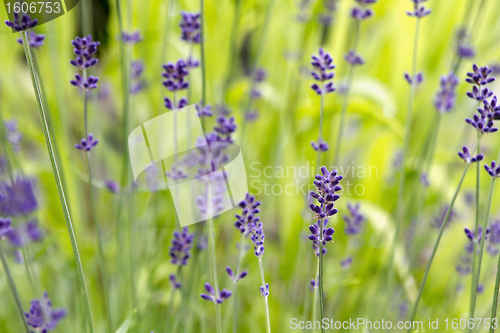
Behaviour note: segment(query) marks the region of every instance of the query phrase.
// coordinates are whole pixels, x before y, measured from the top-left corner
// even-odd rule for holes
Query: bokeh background
[[[491,66],[499,61],[500,22],[495,1],[428,1],[432,14],[422,20],[417,66],[424,74],[425,80],[417,89],[406,168],[405,216],[397,240],[394,285],[387,289],[387,269],[394,230],[398,180],[398,157],[403,146],[405,116],[410,88],[402,74],[411,68],[415,20],[404,14],[413,7],[410,0],[381,0],[373,6],[376,16],[362,23],[358,50],[367,62],[355,70],[339,169],[344,171],[346,186],[338,203],[339,214],[329,222],[337,231],[325,257],[325,316],[338,320],[353,318],[407,320],[438,230],[432,226],[441,219],[459,179],[463,164],[456,154],[463,145],[473,146],[477,134],[463,121],[474,113],[477,104],[466,97],[465,75],[474,63]],[[270,286],[270,310],[272,331],[289,331],[290,318],[309,319],[316,313],[308,304],[313,298],[308,281],[315,277],[315,267],[310,267],[312,248],[306,236],[312,217],[307,200],[307,188],[312,182],[317,157],[309,142],[317,138],[320,98],[312,91],[309,60],[320,46],[331,53],[337,66],[334,81],[338,91],[325,97],[325,140],[334,146],[349,64],[343,59],[352,42],[355,27],[349,12],[355,1],[338,0],[331,25],[325,28],[319,18],[326,13],[325,1],[312,1],[302,10],[298,1],[262,0],[205,1],[205,46],[207,103],[228,108],[239,126],[234,136],[243,151],[250,190],[262,202],[261,215],[266,235],[265,273]],[[163,332],[166,322],[166,311],[172,290],[167,277],[177,269],[169,263],[168,250],[174,229],[179,230],[170,192],[134,192],[131,205],[119,205],[122,195],[109,192],[104,181],[119,179],[123,154],[123,107],[120,38],[116,2],[97,0],[89,2],[90,12],[82,11],[83,1],[66,15],[34,29],[46,36],[45,45],[35,52],[46,102],[51,118],[86,278],[97,332],[107,332],[97,252],[96,231],[92,225],[84,156],[73,145],[83,137],[82,95],[68,82],[73,78],[71,39],[89,33],[100,42],[98,65],[91,72],[100,77],[99,88],[92,92],[89,108],[89,128],[100,140],[92,155],[99,218],[110,282],[113,327],[124,332]],[[55,307],[67,307],[68,313],[55,332],[86,332],[85,318],[69,241],[37,113],[37,107],[22,46],[15,41],[19,36],[4,26],[0,35],[0,112],[3,121],[16,119],[22,138],[20,151],[14,152],[3,135],[2,156],[14,162],[16,174],[34,180],[39,209],[32,215],[44,230],[45,238],[29,246],[40,288],[48,292]],[[199,12],[199,1],[126,1],[121,2],[125,31],[141,30],[143,42],[127,48],[128,60],[137,59],[144,61],[146,89],[131,98],[130,129],[166,111],[161,100],[168,94],[161,82],[162,63],[188,57],[189,46],[180,39],[180,11]],[[462,230],[474,224],[474,205],[470,199],[476,183],[471,170],[456,203],[453,221],[446,229],[425,290],[417,319],[468,317],[470,276],[459,275],[455,268],[468,241]],[[442,117],[427,188],[420,185],[418,169],[436,113],[433,103],[441,75],[449,73],[456,51],[455,33],[464,22],[471,22],[469,42],[477,52],[473,59],[463,60],[457,72],[459,82],[456,109]],[[205,282],[210,280],[207,251],[201,251],[183,272],[193,280],[186,309],[178,296],[174,301],[178,322],[168,332],[215,332],[214,306],[198,298]],[[264,332],[265,316],[256,257],[249,250],[241,265],[250,275],[238,284],[238,332]],[[231,289],[232,285],[223,268],[236,265],[238,233],[233,225],[236,208],[216,218],[217,255],[220,286]],[[0,332],[22,332],[22,326],[3,270],[0,276]],[[490,313],[497,259],[486,254],[480,282],[485,288],[478,296],[476,317],[487,317]],[[362,234],[347,238],[342,219],[347,203],[359,203],[366,222]],[[254,121],[244,120],[254,67],[266,69],[268,78],[259,86],[263,97],[252,105],[258,116]],[[23,265],[16,264],[12,254],[7,258],[26,310],[35,296]],[[483,138],[482,147],[486,162],[496,158],[500,143],[494,133]],[[201,71],[198,67],[190,75],[192,101],[201,99]],[[233,298],[222,304],[224,331],[232,331]],[[322,156],[322,164],[333,168],[333,149]],[[498,194],[496,190],[491,213],[491,223],[498,217]],[[352,254],[353,266],[344,271],[339,262]],[[483,173],[481,197],[486,198],[489,180]],[[204,225],[191,226],[191,231],[203,235]],[[206,129],[214,125],[214,116],[206,122]],[[199,59],[199,46],[194,46],[193,55]],[[8,18],[5,10],[1,9],[2,21]],[[482,214],[487,203],[481,199]],[[0,179],[8,181],[4,171]]]

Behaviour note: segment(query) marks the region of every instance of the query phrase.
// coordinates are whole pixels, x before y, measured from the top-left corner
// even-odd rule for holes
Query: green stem
[[[270,318],[269,313],[268,296],[265,296],[264,299],[265,300],[266,316],[267,323],[266,327],[266,331],[267,333],[271,333]],[[265,288],[266,285],[264,272],[262,258],[260,257],[257,259],[259,260],[260,274],[262,284],[262,288],[263,286]]]
[[[476,244],[477,243],[473,242],[473,254],[472,269],[471,280],[470,303],[470,318],[474,318],[475,307],[477,291],[477,287],[475,290],[473,287],[477,285],[477,281],[479,277],[477,274],[479,271],[479,267],[476,268],[477,264],[477,255]],[[480,181],[480,163],[476,163],[476,199],[475,222],[475,238],[478,233],[479,223],[479,211]],[[476,153],[479,154],[480,152],[480,141],[482,137],[482,133],[478,132],[478,138],[477,149]],[[469,332],[472,332],[472,329],[469,329]],[[486,233],[485,229],[483,232]]]
[[[233,326],[233,332],[236,333],[237,331],[237,321],[238,317],[237,316],[238,312],[237,293],[237,283],[236,279],[238,276],[240,272],[240,267],[243,256],[245,244],[245,237],[244,233],[241,233],[241,237],[239,249],[238,253],[238,257],[235,272],[235,279],[233,282],[233,286],[234,292],[233,290],[234,304]]]
[[[339,160],[341,143],[343,135],[348,107],[349,103],[349,97],[350,89],[352,82],[354,74],[354,66],[351,64],[349,67],[348,77],[346,89],[341,110],[339,125],[338,132],[335,146],[334,155],[334,166],[339,166]],[[360,20],[356,20],[355,24],[356,26],[352,52],[356,52],[357,46],[359,40]]]
[[[171,292],[169,304],[167,311],[166,318],[166,322],[165,333],[169,332],[170,331],[169,322],[170,324],[170,319],[173,307],[173,304],[175,297],[177,289],[175,288],[173,288],[173,289]],[[179,265],[177,271],[176,275],[176,279],[180,277],[181,272],[182,268],[182,265]]]
[[[500,255],[499,255],[497,267],[497,271],[495,285],[495,289],[493,298],[493,302],[491,316],[491,321],[492,321],[497,318],[496,317],[498,304],[498,298],[500,286]],[[495,332],[495,328],[493,328],[493,324],[491,327],[490,325],[490,333],[494,333]]]
[[[200,0],[200,44],[201,66],[201,73],[202,95],[200,105],[200,110],[202,110],[206,103],[206,71],[205,50],[204,52],[205,44],[205,27],[204,29],[205,21],[204,4],[204,0]],[[202,129],[205,130],[205,117],[202,117]]]
[[[441,226],[440,231],[432,252],[431,256],[429,260],[422,280],[416,300],[414,304],[410,319],[411,323],[415,318],[420,300],[422,296],[423,291],[425,287],[428,276],[433,260],[435,256],[443,233],[448,221],[456,199],[460,190],[470,164],[468,162],[465,167],[456,190],[447,211]],[[408,333],[412,333],[413,329],[409,328]]]
[[[413,52],[412,69],[412,75],[413,81],[411,85],[410,95],[407,109],[405,131],[405,136],[400,169],[400,174],[399,187],[396,208],[396,225],[391,248],[391,252],[389,261],[389,265],[387,290],[389,291],[392,286],[394,276],[394,263],[396,243],[397,242],[401,223],[404,217],[404,206],[403,208],[405,185],[405,161],[409,145],[409,140],[410,136],[412,115],[414,104],[416,85],[416,81],[415,79],[417,62],[420,19],[417,18],[415,31]],[[388,300],[391,297],[387,297]]]
[[[19,295],[14,281],[9,268],[4,254],[3,249],[1,242],[1,238],[0,240],[0,258],[2,262],[3,267],[6,273],[8,279],[9,285],[14,296],[19,314],[21,316],[25,330],[26,333],[30,333],[30,331],[25,315]]]
[[[209,254],[211,271],[215,292],[216,297],[218,297],[219,293],[218,281],[217,276],[216,254],[215,247],[215,238],[213,222],[213,218],[209,218],[208,221],[209,245]],[[214,301],[216,314],[216,319],[217,333],[222,333],[222,321],[221,317],[220,304],[215,303]],[[210,199],[210,195],[208,202],[210,203],[211,197]],[[207,192],[210,193],[210,190]]]
[[[45,110],[42,97],[30,48],[28,42],[27,32],[25,31],[20,33],[23,40],[23,45],[28,65],[30,69],[31,78],[37,102],[38,109],[43,132],[57,188],[59,197],[72,247],[73,255],[77,270],[78,279],[84,303],[87,322],[89,331],[93,333],[94,329],[89,299],[82,266],[72,222],[67,204],[64,190],[56,161]]]
[[[480,278],[482,259],[484,251],[484,245],[489,216],[491,208],[491,205],[493,197],[494,183],[496,178],[494,177],[493,176],[490,186],[488,199],[487,204],[486,214],[485,218],[483,222],[483,228],[480,246],[480,252],[477,265],[477,273],[475,281],[475,283],[473,286],[473,290],[477,291],[477,289]]]
[[[318,279],[319,289],[320,317],[321,323],[323,322],[324,314],[324,303],[323,282],[323,271],[324,267],[323,262],[323,243],[321,239],[320,243],[319,250],[319,275]],[[320,232],[319,234],[322,240],[323,238],[323,221],[319,220],[320,228]],[[321,325],[321,332],[323,333],[326,331],[325,330],[322,324]],[[324,210],[324,207],[321,208]],[[323,203],[322,206],[324,206]]]

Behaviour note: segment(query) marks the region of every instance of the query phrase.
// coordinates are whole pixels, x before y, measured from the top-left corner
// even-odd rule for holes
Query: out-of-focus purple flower
[[[483,154],[479,154],[475,156],[471,156],[469,151],[467,147],[465,146],[462,147],[462,152],[458,152],[458,156],[462,159],[467,163],[472,163],[480,161],[484,158]]]
[[[456,34],[456,53],[459,58],[465,59],[469,59],[474,57],[475,56],[475,52],[474,48],[470,45],[469,41],[470,37],[467,31],[467,29],[462,27],[462,28],[458,29],[457,33]]]
[[[431,13],[431,10],[426,8],[425,6],[421,5],[421,3],[428,1],[426,0],[411,0],[413,3],[414,7],[413,11],[407,11],[407,15],[411,16],[412,17],[416,17],[419,19],[428,15]]]
[[[7,141],[11,144],[13,149],[15,152],[19,152],[21,148],[21,143],[22,135],[20,131],[18,129],[17,121],[16,119],[12,119],[8,121],[3,122],[7,131],[6,136]]]
[[[425,187],[429,187],[430,185],[429,179],[428,178],[428,174],[425,172],[424,172],[420,175],[419,179],[420,183]]]
[[[25,223],[23,223],[16,227],[12,227],[10,232],[6,234],[8,240],[11,245],[15,247],[22,247],[27,244],[39,241],[43,239],[44,234],[42,230],[38,225],[37,220],[32,220]]]
[[[257,223],[250,223],[249,225],[251,228],[251,234],[250,238],[252,242],[254,245],[254,253],[256,257],[261,258],[262,258],[265,252],[265,248],[264,244],[265,236],[263,229],[263,224],[264,223],[261,222]]]
[[[265,297],[269,296],[269,285],[267,282],[265,286],[260,286],[260,290],[261,296]]]
[[[179,24],[181,31],[181,39],[189,43],[200,43],[201,38],[200,33],[201,22],[200,17],[200,13],[191,13],[183,11],[181,13],[181,20]]]
[[[458,84],[458,79],[452,72],[446,76],[441,76],[440,84],[440,88],[436,95],[434,102],[437,111],[441,113],[446,113],[452,110],[455,104],[456,96],[456,88]]]
[[[247,193],[245,199],[238,204],[242,210],[242,214],[236,214],[235,216],[237,220],[234,224],[237,229],[243,234],[248,235],[251,231],[251,227],[260,221],[260,217],[256,216],[260,211],[258,207],[262,204],[258,201],[256,201],[254,196]]]
[[[373,10],[369,8],[355,7],[351,10],[351,17],[357,20],[364,20],[369,18],[373,16]]]
[[[313,149],[316,151],[324,152],[328,150],[329,148],[329,146],[326,141],[325,141],[321,139],[317,141],[319,142],[317,144],[315,141],[311,141],[311,143],[310,143]]]
[[[29,31],[29,32],[27,36],[30,48],[37,49],[37,50],[42,46],[43,46],[45,38],[45,35],[41,34],[37,34],[33,31]],[[22,45],[24,43],[23,42],[22,38],[18,38],[20,39],[17,39],[17,42]]]
[[[492,223],[490,227],[490,232],[489,243],[487,247],[487,250],[490,255],[495,256],[499,253],[498,244],[500,244],[500,221],[495,221],[497,222]]]
[[[264,81],[267,77],[267,71],[263,68],[257,68],[255,71],[254,76],[254,80],[256,83],[260,83]]]
[[[43,299],[36,299],[31,301],[31,306],[28,313],[25,314],[26,316],[27,323],[32,327],[38,332],[44,333],[50,330],[54,330],[58,325],[61,320],[65,317],[67,313],[66,309],[62,308],[58,308],[56,309],[52,308],[52,301],[48,297],[48,295],[45,291]]]
[[[208,240],[207,236],[200,235],[197,239],[196,246],[199,251],[203,251],[207,249],[208,245]]]
[[[432,222],[432,226],[436,229],[440,229],[444,220],[449,207],[450,206],[444,205],[446,206],[441,207],[441,209],[437,215],[433,218]],[[456,216],[456,212],[452,209],[450,213],[447,226],[448,225],[453,222]]]
[[[480,243],[482,238],[483,230],[482,226],[478,227],[477,235],[476,237],[474,231],[467,228],[464,228],[465,235],[466,235],[470,242]],[[489,239],[488,238],[488,234],[491,232],[490,228],[488,228],[486,229],[485,240]]]
[[[208,117],[213,115],[212,108],[213,107],[209,104],[203,106],[203,107],[199,104],[197,104],[195,105],[198,113],[199,118],[204,117]]]
[[[144,71],[144,64],[141,60],[131,61],[131,67],[130,76],[131,82],[130,87],[130,91],[132,94],[136,94],[140,92],[145,88],[146,84],[142,79],[142,75]]]
[[[316,84],[312,84],[311,87],[318,95],[326,94],[335,91],[332,80],[334,76],[333,69],[336,67],[333,63],[333,59],[329,53],[324,51],[323,48],[320,48],[318,57],[313,54],[311,64],[313,66],[313,70],[311,74],[315,80],[320,82],[320,85]]]
[[[234,117],[227,118],[223,116],[219,116],[216,120],[217,123],[215,127],[214,125],[214,130],[218,133],[222,135],[229,135],[235,131],[237,126],[236,126]]]
[[[500,177],[500,165],[498,165],[497,166],[496,161],[492,160],[490,167],[488,164],[483,165],[486,171],[492,178],[496,178]]]
[[[5,195],[5,200],[0,201],[0,214],[8,216],[16,216],[27,215],[35,211],[38,206],[34,191],[34,186],[31,180],[19,177],[11,184],[5,183],[1,185],[0,190]]]
[[[144,39],[143,38],[139,30],[135,30],[137,31],[131,32],[129,33],[124,31],[122,34],[121,38],[124,43],[129,44],[136,44],[142,41]]]
[[[248,272],[246,271],[241,272],[240,274],[236,275],[233,271],[228,265],[226,268],[226,271],[231,280],[236,283],[244,278],[248,275]]]
[[[92,37],[89,35],[85,37],[77,37],[71,42],[74,47],[73,52],[76,56],[75,60],[71,60],[70,63],[76,68],[81,71],[83,71],[97,64],[98,63],[98,59],[94,57],[100,44],[100,42],[92,41]]]
[[[253,74],[253,83],[252,85],[253,87],[250,92],[250,98],[256,100],[254,99],[259,99],[263,96],[258,86],[261,83],[267,78],[267,73],[265,69],[263,68],[257,68]]]
[[[356,54],[354,50],[350,50],[348,54],[345,55],[345,60],[350,64],[353,66],[357,66],[362,65],[366,62],[364,60],[360,55]]]
[[[338,4],[339,0],[326,0],[324,1],[323,2],[323,6],[324,10],[323,11],[319,16],[319,21],[322,25],[326,27],[330,26],[333,22],[334,15],[338,8]]]
[[[177,181],[179,181],[188,177],[188,175],[185,171],[180,162],[179,162],[172,164],[171,171],[166,171],[165,175],[171,179]]]
[[[297,2],[298,11],[296,17],[298,21],[303,23],[307,21],[308,19],[308,12],[310,8],[312,0],[301,0]]]
[[[209,283],[205,283],[205,289],[207,293],[207,294],[202,293],[201,295],[200,295],[202,299],[213,302],[219,304],[223,303],[223,301],[229,298],[232,294],[231,292],[225,289],[222,290],[218,296],[216,296],[216,293],[214,289]]]
[[[192,58],[194,57],[189,56],[186,60],[186,64],[189,71],[190,70],[199,67],[200,63],[199,60]]]
[[[11,224],[11,220],[6,218],[1,218],[0,216],[0,237],[4,236],[12,231]]]
[[[33,28],[38,24],[38,20],[37,19],[33,19],[32,21],[31,17],[27,14],[22,14],[22,16],[20,20],[19,17],[19,13],[14,13],[14,21],[10,21],[6,20],[5,23],[8,27],[12,28],[15,31],[19,32]]]
[[[348,257],[342,260],[341,261],[341,266],[343,270],[348,270],[351,266],[353,261],[353,257],[352,256],[348,256]]]
[[[75,79],[70,81],[71,84],[82,89],[87,90],[89,91],[94,89],[97,88],[97,84],[99,80],[99,78],[98,77],[90,76],[89,77],[85,79],[79,74],[75,74]]]
[[[79,150],[90,151],[97,145],[99,141],[96,139],[94,139],[94,135],[91,133],[87,136],[86,140],[84,137],[78,144],[75,144],[75,148]]]
[[[194,236],[193,234],[189,234],[187,226],[179,233],[178,231],[174,231],[173,235],[174,237],[171,242],[171,246],[169,252],[171,259],[171,263],[173,264],[182,266],[187,265],[188,260],[190,257],[190,251],[192,247]]]
[[[115,194],[118,194],[120,191],[120,186],[117,182],[110,180],[105,180],[104,183],[105,187],[111,192]]]
[[[412,84],[418,85],[423,82],[424,78],[423,73],[421,72],[417,73],[413,79],[410,74],[407,72],[405,72],[404,75],[405,80],[411,85]]]
[[[175,274],[170,274],[169,277],[169,281],[173,289],[180,289],[182,286],[182,282],[181,284],[179,280],[178,282]]]
[[[360,206],[358,202],[355,206],[349,203],[348,202],[347,207],[349,212],[349,216],[348,214],[343,215],[343,219],[346,224],[344,228],[346,235],[356,235],[360,232],[362,227],[365,220],[364,216],[359,212]]]
[[[162,75],[165,79],[163,82],[163,84],[168,90],[173,92],[183,90],[189,87],[189,83],[187,80],[188,70],[186,62],[180,58],[175,64],[171,62],[163,66],[164,71]]]

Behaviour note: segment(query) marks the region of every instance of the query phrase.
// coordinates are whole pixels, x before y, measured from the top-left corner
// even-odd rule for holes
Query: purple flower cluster
[[[181,20],[179,24],[181,31],[181,39],[189,43],[200,43],[201,39],[200,29],[201,25],[200,13],[191,13],[183,11],[181,13]]]
[[[164,97],[164,105],[167,109],[172,110],[176,110],[181,109],[186,106],[187,106],[188,102],[186,97],[181,97],[177,103],[177,106],[175,106],[173,101],[168,97]]]
[[[48,298],[48,294],[44,292],[44,297],[41,299],[36,299],[31,301],[31,305],[28,313],[25,314],[28,324],[32,327],[38,332],[44,333],[50,330],[54,330],[58,325],[61,320],[65,317],[67,313],[66,309],[61,308],[53,309],[52,306],[52,301]]]
[[[175,289],[180,289],[182,287],[182,283],[179,281],[177,279],[175,274],[170,274],[169,277],[169,283],[170,283],[172,288]]]
[[[474,48],[470,45],[469,40],[469,35],[466,28],[461,28],[457,31],[456,38],[456,53],[459,58],[465,59],[469,59],[474,57],[475,56],[475,52]]]
[[[8,27],[12,28],[15,31],[19,32],[33,28],[38,24],[38,20],[37,19],[33,19],[32,21],[31,17],[27,14],[22,14],[21,20],[19,17],[19,13],[14,13],[14,21],[10,21],[6,20],[5,23]]]
[[[454,107],[456,98],[456,90],[458,83],[458,79],[452,72],[446,76],[442,76],[440,80],[440,88],[436,95],[434,102],[434,106],[439,113],[447,113],[451,111]]]
[[[326,27],[330,26],[333,22],[333,19],[334,15],[338,8],[338,4],[339,0],[324,0],[323,3],[324,11],[320,14],[319,19],[320,23],[324,26]]]
[[[333,69],[336,67],[333,63],[333,59],[329,53],[324,51],[323,48],[320,48],[318,57],[313,54],[311,64],[313,66],[313,70],[311,74],[315,80],[320,82],[320,85],[315,83],[310,86],[318,95],[326,94],[335,91],[332,80],[334,76]]]
[[[482,88],[491,82],[495,81],[495,77],[490,77],[490,74],[492,74],[493,70],[487,66],[479,67],[474,63],[472,72],[467,73],[467,77],[466,82],[467,82],[473,85],[472,91],[467,92],[467,96],[472,99],[479,101],[483,101],[489,98],[494,94],[487,88]]]
[[[98,77],[90,76],[86,77],[85,71],[91,67],[94,66],[98,63],[98,59],[94,57],[97,52],[97,49],[101,42],[96,42],[91,39],[93,38],[89,35],[83,38],[77,37],[71,42],[74,47],[73,52],[76,56],[75,59],[70,61],[70,64],[76,68],[84,73],[83,76],[79,74],[75,74],[75,80],[70,81],[71,84],[85,90],[92,90],[97,88]]]
[[[490,167],[488,164],[483,165],[487,173],[493,178],[499,178],[500,176],[500,165],[497,165],[496,161],[492,160]]]
[[[411,85],[413,84],[418,85],[423,82],[424,78],[423,73],[421,72],[417,73],[414,78],[407,72],[405,72],[404,75],[405,80]]]
[[[0,202],[0,214],[8,216],[18,216],[27,215],[35,211],[38,206],[34,191],[34,186],[31,180],[19,177],[11,184],[4,183],[0,185],[0,192],[4,193],[5,199]]]
[[[94,139],[94,135],[91,133],[87,136],[86,140],[85,138],[80,141],[80,143],[76,144],[75,143],[75,148],[79,150],[87,151],[91,151],[98,143],[99,141],[96,139]]]
[[[335,232],[333,228],[322,228],[320,223],[322,223],[326,226],[324,220],[336,214],[338,210],[334,208],[334,203],[341,197],[336,192],[340,191],[341,187],[339,184],[343,177],[334,169],[330,173],[324,165],[321,169],[321,173],[315,176],[314,184],[317,188],[317,192],[313,191],[310,192],[311,197],[318,201],[319,205],[310,204],[310,209],[315,213],[314,218],[318,223],[309,226],[311,233],[308,237],[314,245],[318,246],[321,244],[325,245],[328,242],[333,240],[332,236]]]
[[[311,143],[310,143],[312,147],[315,151],[324,152],[328,150],[329,149],[329,145],[323,139],[319,139],[317,143],[315,141],[311,141]]]
[[[341,261],[340,263],[343,270],[348,270],[351,266],[353,261],[353,257],[352,256],[348,256],[348,257],[342,260]]]
[[[143,39],[142,35],[141,35],[140,31],[136,30],[137,31],[131,32],[129,33],[124,31],[122,34],[122,41],[127,44],[136,44],[142,41]]]
[[[428,15],[431,13],[431,10],[426,8],[425,6],[421,5],[421,3],[428,1],[426,0],[411,0],[413,3],[414,8],[413,11],[407,11],[407,15],[411,16],[412,17],[416,17],[419,19]]]
[[[260,286],[260,290],[261,296],[265,297],[269,296],[269,285],[267,282],[265,286]]]
[[[121,191],[120,186],[117,182],[110,180],[105,180],[104,183],[105,187],[112,193],[117,194]]]
[[[15,247],[21,248],[30,243],[36,242],[42,240],[44,235],[42,230],[34,219],[25,223],[20,224],[18,227],[13,227],[10,232],[6,234],[9,244]]]
[[[263,68],[257,68],[255,71],[253,79],[254,83],[256,86],[264,81],[267,77],[267,73],[265,69]],[[262,97],[262,94],[259,89],[255,88],[253,88],[250,92],[250,97],[253,99],[258,99]]]
[[[500,105],[497,104],[497,98],[495,95],[490,102],[487,99],[483,100],[483,108],[477,108],[479,114],[474,114],[472,119],[468,118],[465,119],[467,123],[474,127],[478,132],[483,133],[490,133],[495,132],[499,129],[494,126],[494,121],[500,119]]]
[[[265,241],[265,235],[263,231],[263,224],[264,223],[260,222],[257,224],[252,223],[251,226],[251,234],[250,239],[254,245],[254,253],[257,258],[262,258],[265,252],[264,239]]]
[[[364,20],[369,18],[373,16],[374,13],[372,9],[365,7],[373,4],[377,1],[375,0],[355,0],[359,7],[354,7],[351,11],[351,17],[352,17],[357,20]]]
[[[212,108],[213,107],[209,104],[203,106],[202,103],[195,105],[197,110],[198,115],[200,118],[205,117],[209,117],[213,115]]]
[[[226,268],[226,271],[231,280],[236,283],[244,278],[248,275],[248,272],[246,271],[241,272],[240,274],[236,275],[233,271],[228,265]]]
[[[174,231],[173,235],[174,237],[171,242],[171,246],[169,251],[169,255],[171,258],[171,263],[173,264],[182,266],[187,265],[188,260],[190,257],[190,251],[192,247],[194,236],[194,234],[189,234],[187,226],[181,231],[183,232]]]
[[[467,147],[465,146],[462,147],[462,152],[458,152],[458,156],[462,159],[467,163],[472,163],[481,161],[483,158],[484,157],[483,154],[479,154],[474,156],[471,156],[469,151]]]
[[[33,31],[29,31],[27,35],[27,37],[30,48],[37,49],[44,45],[45,35],[41,34],[38,34]],[[17,38],[17,42],[22,45],[24,43],[23,42],[22,38]]]
[[[345,55],[345,59],[350,65],[355,66],[363,65],[365,62],[363,58],[360,55],[356,54],[354,50],[350,50],[348,54]]]
[[[247,235],[251,232],[251,228],[257,224],[260,220],[260,218],[256,216],[260,211],[258,207],[262,204],[258,201],[256,201],[254,196],[247,193],[245,199],[239,203],[240,208],[241,206],[242,211],[241,215],[237,214],[235,216],[237,220],[234,224],[237,229],[243,234]]]
[[[188,88],[189,84],[187,80],[187,75],[189,74],[186,62],[180,58],[175,64],[171,62],[163,66],[164,71],[162,75],[165,79],[163,82],[163,84],[168,90],[173,92],[183,90]]]
[[[207,293],[207,294],[202,293],[201,295],[200,295],[202,299],[209,301],[211,301],[217,304],[222,304],[224,300],[228,299],[232,294],[231,291],[229,291],[225,289],[223,289],[217,297],[216,292],[214,289],[209,283],[205,283],[205,289]]]
[[[365,220],[364,216],[359,212],[360,206],[358,202],[355,206],[349,203],[348,202],[347,207],[349,212],[349,216],[348,214],[343,215],[343,219],[346,223],[344,230],[347,236],[356,235],[360,233],[362,227]]]

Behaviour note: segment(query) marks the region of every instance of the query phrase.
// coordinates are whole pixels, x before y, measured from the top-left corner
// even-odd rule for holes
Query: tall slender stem
[[[475,305],[477,293],[477,287],[475,290],[474,288],[477,284],[479,268],[477,266],[477,253],[476,244],[477,243],[473,242],[473,251],[472,270],[471,279],[470,302],[470,318],[474,318]],[[479,210],[480,182],[480,163],[476,163],[476,201],[475,220],[475,224],[474,226],[475,238],[478,233],[479,223]],[[478,141],[476,154],[480,154],[480,141],[482,137],[482,133],[478,132]],[[472,332],[472,328],[468,331]]]
[[[480,253],[478,258],[477,267],[477,272],[475,282],[476,283],[472,286],[473,290],[477,291],[478,284],[479,284],[481,268],[483,254],[484,252],[484,244],[486,237],[486,233],[491,206],[492,201],[493,197],[494,184],[496,178],[493,177],[490,186],[487,204],[486,213],[483,223],[481,240],[480,245]],[[472,315],[474,314],[472,311]]]
[[[404,207],[405,175],[405,161],[409,144],[409,140],[410,136],[412,115],[413,111],[416,87],[416,78],[415,80],[417,62],[419,33],[420,27],[420,19],[417,18],[415,31],[413,52],[412,69],[412,76],[413,80],[411,85],[410,96],[408,102],[407,112],[406,117],[405,136],[400,169],[400,174],[399,187],[396,208],[396,225],[391,248],[391,252],[389,262],[388,280],[387,289],[389,291],[392,285],[394,275],[393,277],[395,250],[401,224],[404,217]],[[391,297],[388,295],[387,300]]]
[[[233,290],[234,304],[233,325],[233,332],[236,333],[237,331],[237,321],[238,317],[237,316],[238,312],[237,293],[237,283],[236,278],[238,277],[240,269],[241,262],[243,257],[245,241],[245,234],[241,232],[241,237],[239,249],[238,253],[238,257],[235,272],[235,279],[233,283]]]
[[[349,101],[349,97],[350,89],[352,82],[354,74],[354,65],[350,64],[347,83],[342,106],[341,111],[339,125],[337,133],[337,137],[335,145],[334,156],[334,166],[339,166],[339,160],[341,143],[343,135],[348,107]],[[354,40],[353,45],[353,52],[356,52],[357,46],[359,40],[360,20],[356,20],[355,24],[356,24]]]
[[[213,218],[209,218],[207,224],[208,224],[209,242],[209,254],[211,271],[215,292],[216,297],[218,297],[219,293],[217,274],[216,254],[215,247],[215,238],[213,222]],[[220,304],[215,303],[214,301],[216,314],[216,319],[217,333],[222,333],[222,319],[221,315]],[[209,195],[209,204],[211,199]],[[208,192],[210,194],[210,188]]]
[[[169,322],[170,324],[170,319],[173,307],[173,304],[175,297],[177,289],[178,288],[173,288],[173,289],[171,292],[170,299],[167,311],[166,318],[166,322],[165,333],[169,332],[170,331]],[[179,265],[177,269],[176,278],[179,278],[182,270],[182,265]]]
[[[492,322],[495,318],[496,319],[498,303],[498,299],[500,286],[500,255],[499,255],[497,267],[496,279],[495,284],[495,288],[494,292],[492,309],[491,316],[491,320]],[[494,333],[495,329],[493,325],[491,325],[490,328],[490,333]]]
[[[3,249],[1,242],[1,238],[0,240],[0,258],[2,262],[3,267],[6,273],[10,287],[16,302],[17,308],[23,322],[24,327],[26,333],[30,333],[30,331],[22,305],[17,289],[9,268],[4,254]]]
[[[443,233],[448,221],[456,199],[460,190],[470,164],[468,162],[465,167],[456,190],[449,206],[441,226],[439,234],[435,244],[424,274],[415,303],[414,304],[410,319],[411,323],[415,318],[419,303],[423,293],[431,266],[436,253]],[[413,329],[409,328],[408,333],[412,333]]]
[[[201,111],[207,102],[206,97],[206,66],[204,46],[205,46],[205,27],[204,29],[205,21],[204,4],[204,0],[200,0],[200,44],[201,66],[201,76],[202,92],[202,96],[200,106]],[[205,117],[202,117],[202,129],[205,130]]]
[[[270,319],[269,310],[268,300],[268,296],[264,296],[266,312],[266,317],[267,321],[266,330],[267,333],[271,333]],[[260,274],[262,285],[265,288],[266,285],[264,272],[262,258],[260,257],[257,259],[259,260]]]
[[[85,308],[85,313],[89,331],[93,333],[94,329],[89,299],[85,279],[72,222],[69,210],[67,204],[64,190],[58,168],[53,147],[42,97],[30,48],[27,35],[27,30],[20,33],[23,40],[23,45],[28,65],[30,69],[31,78],[37,102],[38,109],[43,132],[57,188],[59,197],[69,236],[71,242],[74,259],[76,265],[79,284]]]

